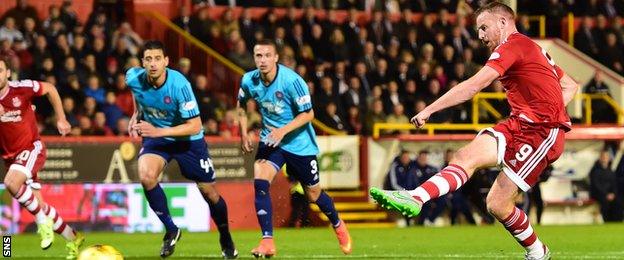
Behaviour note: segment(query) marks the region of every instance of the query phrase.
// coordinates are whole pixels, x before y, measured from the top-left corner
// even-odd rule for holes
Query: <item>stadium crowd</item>
[[[238,1],[243,6],[275,6],[294,4],[281,17],[270,7],[260,20],[252,19],[250,9],[244,8],[240,16],[228,8],[217,20],[210,17],[207,5],[236,3],[237,1],[194,1],[194,9],[182,8],[173,22],[244,69],[254,69],[251,47],[259,40],[267,38],[275,41],[280,49],[281,62],[297,71],[308,82],[317,119],[333,128],[353,134],[370,135],[373,124],[379,122],[407,123],[409,118],[458,83],[474,74],[488,57],[488,50],[480,45],[473,26],[467,22],[472,11],[487,1],[468,1],[446,0],[432,4],[427,1],[365,1],[341,0],[327,1],[303,0],[296,1]],[[131,95],[125,84],[125,69],[140,65],[139,50],[143,40],[121,16],[107,8],[96,8],[85,23],[79,22],[69,0],[60,6],[50,5],[48,17],[38,17],[35,8],[20,0],[16,6],[2,15],[0,31],[0,54],[9,57],[14,71],[13,80],[29,78],[51,82],[56,85],[63,98],[63,105],[72,126],[72,135],[125,135],[133,107]],[[547,18],[548,36],[561,37],[561,19],[569,12],[584,18],[574,37],[577,48],[607,65],[615,71],[624,74],[623,64],[624,30],[622,26],[622,1],[556,1],[535,1],[519,0],[518,29],[525,34],[536,37],[537,25],[530,22],[528,14],[544,14]],[[191,73],[192,59],[183,58],[170,66],[181,71],[193,84],[207,135],[240,136],[230,96],[211,91],[205,75]],[[429,122],[470,122],[472,109],[468,103],[434,115]],[[50,105],[41,99],[36,106],[41,132],[45,135],[56,135]],[[248,105],[250,129],[257,129],[261,120],[256,105],[251,100]],[[492,101],[492,105],[504,115],[510,111],[505,101]],[[338,23],[335,9],[349,9],[346,21]],[[487,91],[504,92],[501,82],[494,82]],[[484,117],[481,122],[492,122],[496,119]],[[303,7],[303,14],[299,15],[295,7]],[[605,88],[587,87],[604,93]],[[370,10],[370,16],[359,10]],[[397,14],[400,19],[390,19]]]

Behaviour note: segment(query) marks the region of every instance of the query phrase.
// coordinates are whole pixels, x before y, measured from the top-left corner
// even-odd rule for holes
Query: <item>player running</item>
[[[252,254],[257,257],[270,257],[276,254],[276,250],[273,239],[273,233],[271,199],[269,192],[270,184],[282,166],[286,164],[290,174],[300,182],[304,187],[308,200],[317,204],[323,213],[329,218],[338,239],[340,247],[344,254],[350,254],[352,250],[351,239],[345,223],[339,217],[332,200],[319,186],[319,170],[316,156],[319,151],[314,130],[310,122],[314,117],[311,100],[306,83],[297,73],[286,67],[277,63],[279,59],[275,44],[267,39],[257,43],[254,47],[254,58],[257,69],[244,74],[241,81],[238,99],[238,108],[240,120],[242,149],[245,154],[253,150],[252,140],[247,131],[247,119],[244,109],[244,105],[248,99],[253,98],[260,106],[263,126],[260,136],[260,142],[254,165],[255,210],[262,232],[262,239],[258,247],[252,249]]]
[[[12,196],[35,217],[41,239],[40,245],[43,250],[48,249],[54,241],[54,231],[67,239],[66,247],[68,251],[66,259],[76,259],[78,251],[84,239],[83,235],[74,231],[59,215],[54,207],[45,203],[40,193],[41,185],[38,181],[37,174],[44,165],[46,158],[46,147],[40,140],[35,114],[32,105],[32,97],[46,95],[53,107],[57,121],[58,131],[64,136],[72,129],[66,118],[62,106],[61,100],[55,87],[49,83],[29,80],[15,81],[8,81],[11,71],[6,60],[0,58],[0,145],[1,155],[8,170],[4,179],[4,184]]]
[[[479,39],[493,51],[485,66],[471,78],[459,84],[411,119],[417,127],[423,127],[431,114],[466,101],[498,78],[504,85],[512,111],[509,118],[491,128],[483,129],[472,142],[460,149],[447,166],[416,189],[407,191],[389,191],[371,188],[370,195],[384,207],[397,210],[408,216],[415,216],[419,213],[423,204],[430,200],[456,190],[469,179],[477,168],[498,165],[504,174],[499,174],[486,198],[489,212],[494,215],[526,250],[525,259],[550,259],[550,250],[538,238],[530,224],[527,215],[514,205],[514,200],[520,189],[526,191],[537,182],[539,176],[548,165],[556,160],[563,153],[565,132],[570,130],[571,124],[564,107],[572,100],[578,88],[577,83],[562,71],[541,47],[517,31],[515,24],[515,14],[511,8],[502,3],[492,2],[482,7],[475,13]]]
[[[167,68],[169,61],[162,43],[158,41],[149,41],[144,44],[142,54],[143,68],[130,68],[126,74],[126,82],[133,94],[135,105],[135,112],[130,120],[129,132],[132,137],[143,136],[142,146],[138,160],[139,176],[147,199],[151,208],[165,226],[166,231],[160,253],[161,257],[171,256],[181,236],[181,231],[174,223],[168,209],[166,196],[158,181],[159,176],[168,162],[174,159],[178,162],[182,175],[196,182],[199,189],[210,208],[210,213],[219,231],[223,258],[236,258],[238,253],[232,240],[228,225],[227,205],[216,189],[214,168],[208,153],[208,147],[204,140],[202,124],[197,104],[190,84],[182,74],[174,70]]]

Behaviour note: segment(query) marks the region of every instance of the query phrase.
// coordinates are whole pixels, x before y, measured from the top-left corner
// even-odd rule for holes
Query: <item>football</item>
[[[93,245],[88,247],[81,251],[77,259],[80,260],[122,260],[123,258],[122,254],[117,250],[113,247],[108,245]]]

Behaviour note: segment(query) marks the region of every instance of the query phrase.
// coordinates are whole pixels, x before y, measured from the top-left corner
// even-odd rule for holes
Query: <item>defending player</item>
[[[7,81],[11,74],[6,60],[0,58],[0,147],[2,158],[8,170],[4,179],[4,184],[12,196],[33,215],[38,226],[38,232],[42,239],[40,245],[43,250],[48,249],[54,241],[54,232],[58,233],[68,241],[66,247],[68,251],[67,259],[76,259],[78,251],[84,239],[83,235],[75,232],[59,215],[54,207],[44,202],[39,191],[42,185],[38,183],[37,174],[44,165],[46,158],[46,147],[40,140],[35,114],[32,108],[32,97],[46,95],[53,107],[57,121],[57,129],[63,136],[69,132],[71,127],[65,118],[60,97],[55,87],[48,83],[29,80],[15,81]]]
[[[472,176],[476,168],[498,164],[504,174],[499,174],[486,199],[489,212],[495,216],[526,250],[525,259],[550,259],[549,249],[538,238],[530,224],[527,215],[514,205],[514,200],[520,189],[526,191],[537,182],[539,176],[548,165],[556,160],[563,153],[565,132],[570,130],[571,124],[565,110],[565,105],[572,100],[578,88],[576,82],[564,73],[541,47],[525,36],[517,32],[514,21],[515,15],[512,9],[501,3],[493,2],[481,8],[475,13],[479,39],[493,51],[485,66],[471,78],[459,84],[411,119],[417,127],[422,127],[433,113],[469,100],[482,89],[488,86],[495,79],[499,78],[507,90],[507,96],[512,109],[510,117],[492,128],[483,129],[472,142],[460,149],[447,167],[414,190],[406,191],[388,191],[371,188],[370,195],[383,206],[400,211],[405,215],[414,216],[419,213],[423,203],[456,190]]]
[[[304,187],[308,200],[317,204],[329,219],[337,236],[343,254],[350,254],[352,250],[351,240],[346,225],[339,217],[332,200],[319,186],[319,170],[316,156],[319,152],[314,131],[310,122],[314,117],[311,100],[306,83],[296,72],[277,63],[279,59],[275,44],[268,40],[257,42],[254,48],[254,58],[257,69],[243,75],[238,98],[238,108],[240,120],[242,149],[244,153],[249,153],[253,149],[251,137],[247,133],[247,118],[243,108],[249,98],[253,98],[260,105],[263,127],[260,134],[261,138],[254,166],[255,205],[257,216],[262,232],[262,239],[258,247],[252,249],[252,254],[257,257],[270,257],[276,254],[273,235],[271,199],[269,192],[270,184],[281,167],[286,164],[290,172]]]
[[[202,125],[197,104],[190,84],[180,72],[167,68],[169,61],[162,43],[158,41],[149,41],[144,44],[142,62],[143,68],[132,68],[127,71],[126,80],[135,100],[135,112],[130,120],[129,132],[132,137],[143,136],[142,147],[138,160],[139,176],[147,199],[151,208],[165,226],[166,231],[160,253],[163,258],[169,256],[174,252],[175,246],[181,236],[181,231],[174,223],[170,215],[165,194],[158,182],[158,177],[168,162],[174,159],[178,162],[182,175],[196,182],[199,189],[210,208],[210,213],[220,233],[220,242],[223,258],[236,258],[238,253],[232,240],[228,225],[227,205],[216,189],[215,182],[215,173],[204,138]]]

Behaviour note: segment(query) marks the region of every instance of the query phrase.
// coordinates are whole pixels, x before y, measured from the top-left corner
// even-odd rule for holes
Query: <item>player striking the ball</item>
[[[512,111],[508,119],[490,128],[483,129],[469,144],[458,150],[448,166],[414,190],[404,191],[390,191],[371,188],[370,193],[373,198],[384,207],[393,209],[409,216],[418,215],[423,204],[430,200],[456,190],[469,179],[477,168],[498,165],[504,173],[498,175],[486,199],[489,212],[494,215],[526,250],[525,259],[550,259],[550,250],[539,239],[530,224],[527,215],[514,205],[514,199],[520,190],[526,191],[537,182],[539,176],[547,166],[558,158],[563,151],[566,131],[570,130],[571,124],[564,107],[573,99],[578,87],[577,83],[562,71],[542,48],[516,29],[514,11],[506,5],[498,2],[491,2],[475,12],[479,38],[493,52],[484,67],[472,77],[456,86],[411,119],[418,128],[423,127],[431,114],[466,101],[498,78],[504,85]]]

